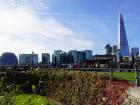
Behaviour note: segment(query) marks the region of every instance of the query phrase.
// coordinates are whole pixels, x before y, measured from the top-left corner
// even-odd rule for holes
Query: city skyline
[[[125,19],[125,22],[128,40],[130,47],[139,47],[139,40],[138,42],[139,37],[138,32],[139,34],[139,12],[138,8],[139,0],[132,1],[128,0],[123,0],[114,1],[110,0],[103,3],[101,0],[92,0],[94,1],[88,0],[87,1],[81,0],[60,0],[59,2],[56,0],[10,0],[4,1],[6,0],[0,0],[0,37],[1,35],[0,42],[0,53],[7,52],[13,52],[17,54],[24,53],[30,53],[33,51],[39,54],[47,52],[52,54],[53,50],[57,49],[61,49],[65,51],[72,50],[72,49],[77,50],[82,50],[91,49],[95,55],[96,53],[100,54],[105,52],[104,47],[109,42],[114,45],[117,45],[117,32],[118,14],[121,9],[123,15]]]

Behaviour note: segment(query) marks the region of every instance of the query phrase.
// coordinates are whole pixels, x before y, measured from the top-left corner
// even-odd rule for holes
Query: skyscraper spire
[[[119,19],[118,32],[118,48],[120,51],[121,56],[123,57],[128,56],[130,56],[130,54],[128,42],[126,32],[124,23],[122,13],[119,14]]]

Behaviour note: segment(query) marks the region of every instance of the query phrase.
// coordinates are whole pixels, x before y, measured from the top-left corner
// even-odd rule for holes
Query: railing
[[[83,68],[85,69],[81,69],[79,70],[89,71],[100,72],[104,72],[109,73],[110,77],[124,77],[131,78],[135,80],[134,82],[136,86],[140,86],[140,75],[139,77],[140,70],[136,67],[133,69],[123,69],[119,68],[121,69],[115,68],[101,68],[87,69]],[[124,72],[130,72],[135,74],[131,76],[125,75],[119,75],[115,76],[114,73],[116,72],[121,72],[119,73]]]
[[[109,73],[107,74],[111,77],[126,77],[131,79],[135,79],[134,80],[133,82],[134,82],[136,86],[140,86],[140,79],[139,81],[140,77],[139,74],[140,70],[136,68],[132,69],[123,69],[119,68],[121,69],[115,68],[48,68],[48,70],[64,70],[79,71],[86,71],[84,72],[88,71],[102,73],[102,72],[105,73]],[[128,72],[135,73],[131,76],[125,75],[116,75],[118,76],[114,75],[114,73],[118,73],[121,72],[119,73],[123,72],[127,72],[126,73]],[[43,69],[46,70],[46,69],[47,68]]]
[[[118,68],[120,69],[116,68],[42,68],[42,70],[62,70],[77,71],[86,71],[84,72],[88,71],[100,73],[107,73],[107,74],[111,76],[109,77],[120,77],[124,78],[122,77],[126,78],[125,77],[135,80],[132,82],[134,82],[136,86],[140,86],[140,80],[139,82],[140,77],[139,74],[140,70],[135,67],[134,69],[124,69]],[[130,72],[134,75],[132,75],[128,76],[130,75],[114,75],[114,73],[118,73],[121,72],[119,73],[123,72],[127,72],[125,73]]]
[[[140,77],[139,74],[140,70],[136,67],[133,68],[135,69],[129,69],[115,68],[40,68],[43,70],[66,70],[81,71],[85,71],[100,72],[98,73],[103,72],[107,73],[112,77],[116,77],[114,74],[116,72],[131,72],[135,74],[133,76],[121,75],[117,75],[117,77],[123,77],[133,78],[135,81],[134,82],[136,86],[140,86],[140,80],[139,82]],[[18,67],[20,68],[15,70],[13,65],[13,67],[10,66],[7,66],[5,70],[4,68],[4,71],[8,71],[9,69],[9,67],[13,68],[9,70],[22,71],[23,70],[24,72],[24,69],[21,68],[24,67],[24,66],[19,67],[21,66]],[[25,71],[32,70],[32,69],[27,67]],[[32,68],[35,69],[35,67],[38,67],[36,66]],[[1,73],[3,71],[1,70],[0,70]]]

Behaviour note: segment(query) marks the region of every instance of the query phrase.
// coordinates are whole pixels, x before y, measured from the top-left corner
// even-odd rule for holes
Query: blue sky
[[[46,52],[52,53],[54,49],[60,49],[66,51],[73,49],[80,50],[90,49],[93,50],[93,54],[100,53],[105,53],[104,47],[108,42],[111,44],[117,44],[118,18],[120,10],[123,14],[128,39],[130,47],[139,47],[140,45],[139,37],[140,17],[139,0],[0,0],[0,37],[1,35],[0,44],[0,53],[7,52],[15,52],[16,54],[23,53],[30,53],[33,51],[39,54]]]

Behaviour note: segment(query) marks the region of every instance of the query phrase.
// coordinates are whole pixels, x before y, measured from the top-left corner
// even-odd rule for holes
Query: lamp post
[[[112,66],[112,61],[110,59],[109,64],[110,69],[110,73],[111,79],[113,75]]]
[[[137,67],[137,63],[134,63],[135,76],[135,80],[136,86],[139,86],[139,72]]]

